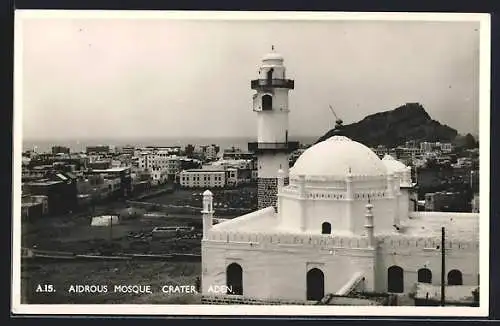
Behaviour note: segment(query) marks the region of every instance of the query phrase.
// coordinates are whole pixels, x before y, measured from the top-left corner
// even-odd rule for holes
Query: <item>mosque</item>
[[[292,169],[288,167],[288,155],[299,143],[288,140],[288,92],[294,88],[294,80],[286,79],[284,59],[273,50],[262,59],[258,80],[252,80],[251,86],[256,92],[253,99],[253,110],[257,113],[258,140],[248,146],[258,154],[258,210],[242,216],[213,225],[214,210],[210,191],[205,191],[203,201],[202,276],[202,294],[210,297],[213,286],[226,286],[228,292],[217,295],[276,300],[319,300],[327,294],[342,295],[354,290],[390,293],[409,293],[417,282],[439,285],[441,281],[442,255],[441,245],[442,227],[445,228],[446,285],[479,285],[479,213],[415,212],[416,196],[410,168],[388,155],[381,159],[367,146],[340,135],[334,136],[307,149],[297,160]]]

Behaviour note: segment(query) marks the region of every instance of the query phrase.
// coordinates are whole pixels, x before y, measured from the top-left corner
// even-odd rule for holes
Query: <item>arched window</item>
[[[267,80],[270,81],[271,81],[273,76],[272,77],[274,70],[274,68],[271,68],[267,71],[266,76]]]
[[[425,268],[422,268],[418,270],[418,282],[423,283],[427,283],[431,284],[432,282],[432,273],[429,269]]]
[[[327,222],[323,222],[325,223],[322,223],[322,234],[331,234],[331,224]]]
[[[231,263],[227,268],[226,273],[226,284],[228,288],[228,292],[227,294],[239,295],[243,295],[242,271],[242,267],[239,264],[235,263]]]
[[[449,272],[447,276],[447,284],[450,285],[463,285],[462,273],[458,270],[454,269]]]
[[[324,296],[324,275],[322,271],[318,268],[314,268],[309,270],[307,274],[307,300],[313,300],[317,301],[321,300]]]
[[[272,96],[267,94],[262,96],[262,110],[272,110],[273,103]]]
[[[404,273],[402,268],[398,266],[392,266],[388,268],[388,292],[397,293],[403,293],[404,291]]]

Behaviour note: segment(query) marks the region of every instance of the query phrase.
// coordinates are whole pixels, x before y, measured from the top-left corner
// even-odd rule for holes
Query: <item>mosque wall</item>
[[[404,285],[404,291],[409,292],[418,280],[417,273],[420,268],[428,268],[432,273],[432,284],[439,285],[441,278],[441,249],[436,249],[440,244],[440,239],[404,239],[388,238],[381,242],[377,256],[376,273],[376,291],[386,292],[388,288],[388,268],[392,266],[398,266],[403,269]],[[454,269],[459,270],[462,274],[464,285],[478,285],[479,261],[479,249],[477,243],[448,241],[445,261],[446,273]]]
[[[244,280],[245,295],[260,297],[272,297],[281,294],[289,299],[303,300],[305,274],[313,265],[322,270],[325,275],[325,291],[337,291],[357,272],[363,272],[367,289],[382,292],[387,292],[388,268],[395,265],[401,267],[404,272],[404,292],[410,292],[417,279],[417,270],[426,267],[432,271],[432,283],[439,284],[441,269],[441,253],[437,246],[441,244],[439,238],[388,236],[380,239],[376,257],[369,247],[365,237],[308,235],[247,233],[225,232],[218,231],[209,233],[209,241],[203,241],[202,250],[203,277],[205,284],[225,285],[225,268],[233,261],[241,265],[244,271]],[[474,285],[478,283],[479,260],[479,248],[476,242],[455,240],[447,241],[446,272],[455,269],[461,271],[464,285]]]
[[[394,225],[394,219],[396,203],[394,198],[374,198],[371,202],[373,205],[373,221],[375,233],[394,230],[393,223]],[[365,219],[367,200],[355,200],[352,205],[351,229],[357,234],[364,234],[365,230]]]
[[[332,235],[337,231],[345,232],[349,230],[350,223],[347,213],[348,209],[346,205],[350,204],[346,201],[336,201],[314,200],[307,200],[303,202],[306,206],[306,231],[318,234],[322,234],[322,225],[325,221],[331,224]]]
[[[398,197],[399,203],[398,207],[399,211],[400,222],[408,219],[409,211],[413,210],[413,204],[409,199],[409,195],[408,190],[404,189],[401,189],[401,195]]]
[[[282,202],[280,216],[280,224],[287,229],[294,230],[300,230],[301,224],[301,205],[299,200],[285,197],[281,197]]]
[[[374,251],[370,249],[359,250],[347,249],[323,250],[298,246],[274,246],[265,248],[251,247],[236,243],[227,244],[207,243],[203,248],[203,273],[202,284],[203,294],[213,294],[208,292],[210,285],[226,285],[226,268],[232,263],[238,263],[243,269],[243,296],[276,299],[305,300],[307,291],[307,272],[314,268],[320,269],[324,276],[325,293],[334,293],[340,290],[357,272],[361,272],[365,277],[365,284],[368,289],[372,288],[374,277]]]
[[[362,234],[366,231],[364,227],[365,221],[366,206],[369,197],[373,205],[374,221],[375,227],[379,232],[394,231],[395,217],[398,216],[400,220],[406,220],[408,216],[408,197],[404,194],[393,197],[388,197],[388,194],[383,191],[374,191],[368,190],[364,192],[357,192],[353,194],[353,200],[349,203],[346,199],[347,195],[344,191],[325,189],[307,189],[306,198],[303,202],[305,206],[306,216],[306,230],[316,233],[321,233],[321,223],[328,222],[332,225],[332,230],[345,231],[351,231],[357,234]],[[298,229],[300,225],[300,200],[297,190],[285,189],[282,204],[282,220],[291,229]],[[350,210],[347,205],[351,206]]]

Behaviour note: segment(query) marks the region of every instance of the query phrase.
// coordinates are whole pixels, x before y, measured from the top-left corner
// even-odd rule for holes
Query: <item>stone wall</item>
[[[127,204],[133,207],[141,208],[146,209],[150,209],[171,214],[182,214],[197,215],[201,215],[201,207],[192,206],[186,205],[178,206],[180,205],[167,205],[148,202],[132,201],[127,201]],[[249,213],[252,210],[249,208],[230,208],[217,208],[216,214],[219,216],[232,216]]]
[[[254,298],[243,296],[230,295],[226,295],[214,296],[206,295],[202,297],[202,304],[216,304],[218,305],[223,304],[227,304],[231,305],[235,304],[256,305],[284,305],[282,304],[291,305],[313,305],[317,303],[313,301],[297,300],[269,300],[258,298]]]
[[[257,192],[258,200],[258,209],[267,208],[265,207],[273,206],[277,211],[277,178],[258,178],[258,188]],[[289,181],[289,178],[285,178],[284,185],[288,185]]]

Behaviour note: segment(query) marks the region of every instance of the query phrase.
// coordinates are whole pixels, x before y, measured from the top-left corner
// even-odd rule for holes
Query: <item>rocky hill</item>
[[[347,125],[337,126],[336,128],[329,131],[318,140],[318,142],[322,141],[334,135],[343,135],[368,146],[384,145],[390,147],[394,147],[400,145],[404,145],[406,141],[411,140],[437,142],[435,141],[448,142],[452,142],[458,134],[456,130],[446,125],[441,124],[430,117],[421,104],[417,103],[408,103],[390,111],[381,112],[367,116],[361,121]]]

